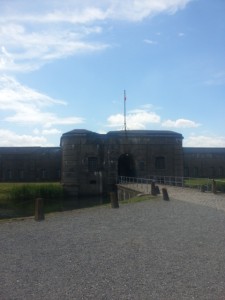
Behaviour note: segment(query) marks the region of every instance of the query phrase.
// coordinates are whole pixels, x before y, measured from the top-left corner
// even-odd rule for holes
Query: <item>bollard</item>
[[[44,212],[44,203],[43,198],[39,198],[35,199],[35,221],[41,221],[45,219]]]
[[[206,190],[205,186],[203,185],[201,185],[201,189],[200,187],[201,192],[205,192]]]
[[[155,182],[151,182],[151,195],[157,196],[155,195],[157,195],[155,187]]]
[[[215,195],[217,193],[216,182],[213,178],[212,183],[212,191]]]
[[[163,198],[163,200],[168,201],[169,201],[169,198],[168,193],[166,188],[162,188]]]
[[[155,186],[155,190],[156,194],[160,194],[160,191],[159,186]]]
[[[111,206],[113,208],[119,208],[119,205],[117,192],[110,192],[110,196]]]

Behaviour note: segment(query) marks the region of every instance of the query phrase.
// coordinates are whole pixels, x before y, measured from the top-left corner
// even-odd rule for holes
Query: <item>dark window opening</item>
[[[155,160],[155,168],[158,169],[165,169],[165,158],[160,156],[161,157],[156,157]]]
[[[140,171],[144,171],[145,169],[145,162],[144,161],[140,161],[139,163],[139,167]]]
[[[194,167],[194,177],[198,177],[199,174],[198,167]]]
[[[184,169],[184,175],[185,177],[189,177],[189,169],[190,168],[186,167]]]
[[[19,179],[24,179],[24,170],[19,170]]]
[[[47,177],[47,173],[45,169],[42,169],[41,172],[41,177],[42,179],[46,179]]]
[[[210,169],[210,175],[212,178],[215,177],[215,169],[216,168],[212,167]]]
[[[133,177],[137,176],[135,174],[135,166],[134,161],[131,155],[127,154],[124,154],[120,156],[118,162],[118,175],[120,176]]]
[[[89,183],[92,184],[96,184],[97,183],[96,180],[90,180]]]
[[[88,160],[88,171],[90,172],[97,171],[98,167],[98,164],[97,157],[89,157]]]
[[[224,176],[224,171],[223,167],[219,167],[219,176],[222,177]]]
[[[13,175],[12,177],[12,170],[8,169],[10,170],[7,170],[6,177],[7,175],[7,179],[10,179],[8,180],[12,179]]]

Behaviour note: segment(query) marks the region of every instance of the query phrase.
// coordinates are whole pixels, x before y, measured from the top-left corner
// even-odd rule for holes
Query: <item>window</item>
[[[140,161],[139,163],[139,167],[140,171],[144,171],[145,169],[145,162],[144,161]]]
[[[24,179],[24,170],[20,169],[22,170],[19,170],[19,179],[22,179],[20,180]]]
[[[190,168],[186,167],[184,169],[184,175],[185,177],[189,177],[189,169]]]
[[[41,177],[42,179],[46,179],[47,177],[47,173],[45,169],[42,169],[41,172]]]
[[[98,167],[98,164],[97,157],[89,157],[88,160],[88,171],[92,172],[97,171]]]
[[[8,180],[12,179],[13,175],[12,177],[12,170],[8,169],[10,170],[7,170],[6,177],[7,175],[7,179],[10,179]]]
[[[61,170],[59,169],[57,169],[56,174],[57,174],[57,178],[60,179],[61,177]]]
[[[223,167],[219,167],[219,176],[222,177],[223,177],[224,173]]]
[[[161,157],[156,157],[155,160],[155,168],[158,169],[165,169],[165,157],[159,156]]]
[[[198,167],[194,167],[194,177],[198,177],[199,172],[198,171]]]
[[[212,167],[210,169],[210,176],[213,178],[215,175],[215,169],[216,168]]]

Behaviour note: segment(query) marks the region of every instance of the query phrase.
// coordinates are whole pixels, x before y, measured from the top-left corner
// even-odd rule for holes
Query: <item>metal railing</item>
[[[197,178],[185,177],[171,176],[167,176],[151,175],[147,177],[149,178],[141,178],[133,177],[119,176],[117,182],[120,184],[137,184],[137,186],[141,184],[145,184],[149,185],[153,182],[164,185],[168,185],[172,186],[183,187],[195,188],[200,190],[203,191],[212,191],[212,179],[206,178]]]

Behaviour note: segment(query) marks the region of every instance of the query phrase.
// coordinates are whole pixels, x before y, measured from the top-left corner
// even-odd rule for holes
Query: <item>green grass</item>
[[[196,178],[192,178],[190,179],[186,179],[184,182],[185,186],[192,187],[196,187],[198,186],[212,184],[212,180],[211,180],[207,178],[200,178],[200,179],[198,178],[194,179]]]
[[[216,181],[216,185],[217,189],[218,190],[222,192],[225,192],[225,179],[216,179],[218,180],[214,180]]]
[[[201,187],[202,186],[208,186],[209,190],[213,189],[212,188],[212,184],[213,180],[212,179],[204,178],[190,178],[192,179],[187,179],[184,181],[184,185],[188,187],[197,188]],[[216,185],[218,191],[225,192],[225,179],[215,179]]]
[[[139,202],[146,201],[156,199],[158,198],[156,196],[148,195],[144,195],[142,196],[138,196],[130,198],[125,200],[119,201],[120,204],[137,203]]]
[[[45,212],[58,211],[62,209],[62,201],[64,197],[64,192],[62,187],[60,183],[0,183],[0,209],[10,211],[14,214],[19,216],[23,216],[34,215],[34,207],[36,198],[44,198],[44,206]]]

